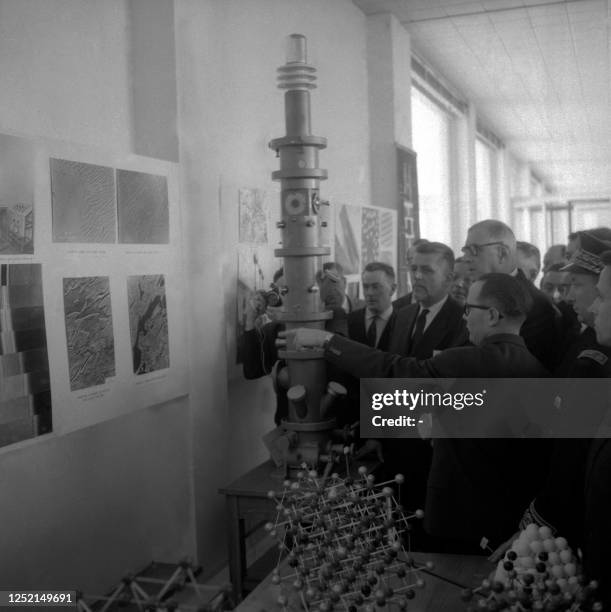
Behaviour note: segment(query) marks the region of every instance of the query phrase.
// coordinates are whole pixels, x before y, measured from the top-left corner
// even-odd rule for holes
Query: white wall
[[[124,0],[108,0],[102,3],[91,0],[2,0],[0,6],[0,127],[24,133],[126,151],[131,148],[130,98],[127,57],[129,44],[126,6]]]
[[[31,589],[71,587],[99,593],[112,587],[126,572],[137,570],[154,560],[176,561],[194,551],[194,528],[189,408],[186,398],[157,406],[61,437],[52,435],[0,450],[1,524],[0,573],[3,585]],[[57,139],[119,152],[133,151],[132,98],[129,70],[131,38],[129,16],[125,0],[1,0],[0,5],[0,128],[30,136]]]

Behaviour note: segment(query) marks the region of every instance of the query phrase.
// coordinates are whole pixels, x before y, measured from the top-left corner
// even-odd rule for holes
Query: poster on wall
[[[258,292],[267,293],[271,288],[274,275],[280,268],[282,264],[281,260],[275,257],[272,249],[242,244],[238,246],[237,318],[236,331],[236,363],[242,363],[241,348],[241,340],[245,330],[247,307],[253,293]]]
[[[344,204],[338,204],[335,209],[335,228],[334,255],[335,261],[342,266],[346,275],[361,274],[361,207]]]
[[[132,244],[167,244],[169,240],[169,212],[167,180],[166,176],[121,169],[116,170],[119,243]]]
[[[266,192],[262,189],[239,189],[239,242],[243,244],[268,244],[268,239],[269,210],[266,196]]]
[[[34,146],[31,140],[4,134],[0,134],[0,256],[23,254],[32,254],[34,250],[34,191],[35,187],[34,166]]]
[[[335,225],[335,260],[342,265],[349,282],[359,282],[362,269],[366,264],[375,261],[380,261],[396,267],[397,257],[397,216],[396,211],[374,206],[362,206],[341,205],[336,208]]]
[[[168,317],[165,289],[165,278],[163,274],[153,275],[129,276],[127,282],[130,330],[134,373],[140,375],[169,367]]]
[[[0,336],[0,447],[45,434],[60,435],[188,394],[187,340],[177,164],[47,139],[30,139],[10,134],[0,134]]]
[[[41,263],[0,264],[0,328],[2,343],[0,354],[0,448],[53,430],[48,353],[45,322]]]
[[[71,160],[50,158],[50,171],[53,229],[53,241],[58,242],[97,243],[111,243],[116,241],[116,199],[115,174],[113,168]]]
[[[414,241],[420,237],[419,222],[419,206],[417,168],[417,153],[403,146],[397,146],[397,170],[398,182],[397,195],[398,199],[397,208],[399,212],[398,251],[398,295],[404,295],[410,291],[408,252]]]
[[[188,392],[188,373],[185,304],[177,165],[165,161],[104,151],[69,143],[41,140],[36,142],[35,167],[36,256],[43,262],[42,277],[53,405],[53,432],[63,434],[178,397]]]
[[[114,339],[109,281],[108,277],[63,278],[63,294],[70,387],[72,391],[83,389],[106,383],[107,379],[115,377],[115,362]]]
[[[361,233],[362,237],[361,256],[362,267],[373,261],[377,261],[389,264],[395,268],[397,259],[397,233],[396,212],[392,210],[368,207],[362,207],[362,226]]]

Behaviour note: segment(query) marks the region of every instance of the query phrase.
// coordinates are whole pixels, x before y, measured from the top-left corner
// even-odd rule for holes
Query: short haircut
[[[395,281],[395,272],[392,266],[386,263],[382,262],[378,262],[374,261],[369,263],[364,267],[363,272],[373,272],[380,271],[384,272],[387,277],[394,283]]]
[[[483,230],[489,236],[491,241],[505,242],[510,249],[515,249],[516,241],[514,232],[508,225],[500,221],[492,219],[487,219],[474,224],[469,229],[469,231],[476,230]]]
[[[547,250],[545,254],[546,257],[551,253],[555,251],[559,251],[560,253],[560,257],[563,259],[567,258],[566,257],[566,245],[562,244],[552,244]]]
[[[329,270],[337,272],[339,276],[343,277],[344,276],[344,272],[343,267],[342,265],[336,262],[332,261],[328,261],[328,262],[323,263],[322,270],[325,271],[329,271]]]
[[[522,252],[526,257],[535,259],[539,269],[541,266],[541,257],[539,248],[535,245],[531,243],[523,241],[516,241],[516,249]]]
[[[483,282],[480,293],[480,299],[490,301],[492,305],[498,309],[501,314],[510,319],[525,318],[532,306],[533,301],[529,294],[520,281],[508,274],[498,273],[489,273],[482,276],[479,281]]]
[[[284,271],[283,267],[280,267],[273,275],[273,281],[274,283],[278,281],[277,280],[283,276],[284,276]]]
[[[601,261],[603,265],[607,266],[611,266],[611,250],[607,250],[609,251],[604,251],[600,256]]]
[[[454,254],[451,248],[445,244],[440,242],[431,242],[427,241],[419,244],[415,249],[415,253],[427,255],[430,254],[436,254],[446,261],[451,272],[453,270],[455,261]]]
[[[562,268],[567,265],[567,261],[561,261],[551,264],[546,268],[545,273],[550,272],[558,272],[563,271]]]

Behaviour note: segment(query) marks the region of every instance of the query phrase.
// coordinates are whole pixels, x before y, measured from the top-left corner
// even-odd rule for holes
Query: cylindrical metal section
[[[284,297],[284,311],[294,314],[306,315],[309,313],[316,313],[322,311],[319,292],[309,290],[312,286],[316,287],[316,258],[312,257],[296,257],[294,258],[285,258],[284,275],[288,291]]]
[[[294,146],[282,148],[280,152],[281,166],[283,168],[293,168],[301,170],[306,169],[314,169],[318,170],[318,147],[304,146],[300,147]]]
[[[307,40],[305,36],[300,34],[292,34],[287,37],[286,48],[286,63],[292,63],[296,62],[303,63],[307,63]]]
[[[304,35],[293,34],[287,40],[287,63],[278,69],[278,87],[284,90],[286,136],[270,141],[270,147],[279,153],[280,168],[272,174],[272,179],[281,181],[281,218],[278,224],[282,231],[282,245],[274,254],[283,257],[284,275],[287,289],[279,319],[285,323],[287,329],[304,326],[322,329],[332,314],[321,304],[317,282],[317,273],[323,256],[327,256],[331,250],[322,244],[319,192],[320,181],[327,178],[326,170],[319,168],[319,150],[326,146],[326,139],[311,135],[310,90],[315,87],[315,67],[307,65],[307,45]],[[334,424],[332,418],[321,419],[321,399],[326,391],[326,365],[321,350],[297,351],[293,345],[279,352],[280,358],[286,360],[288,372],[283,371],[283,385],[288,385],[288,416],[284,424],[287,429],[295,431],[298,437],[297,446],[289,452],[293,460],[302,458],[310,463],[324,451]]]
[[[307,406],[307,413],[303,415],[298,413],[295,406],[289,401],[288,414],[288,420],[300,422],[317,422],[321,420],[320,409],[320,402],[321,398],[325,392],[326,370],[326,362],[322,359],[318,358],[307,360],[288,360],[289,376],[291,382],[292,388],[301,385],[307,388],[307,393],[305,399]]]
[[[310,134],[311,128],[310,124],[311,120],[310,115],[310,93],[306,90],[288,90],[285,94],[285,123],[287,136],[293,136],[306,135]]]

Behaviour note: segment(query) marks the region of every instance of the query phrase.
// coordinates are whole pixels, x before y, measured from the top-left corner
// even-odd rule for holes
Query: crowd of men
[[[276,339],[287,338],[298,348],[322,347],[328,366],[354,380],[379,377],[430,378],[611,378],[611,228],[595,228],[570,234],[567,245],[553,245],[544,255],[542,272],[540,251],[534,245],[517,241],[510,227],[497,220],[484,220],[469,228],[460,258],[447,245],[434,241],[418,240],[410,254],[411,293],[393,300],[397,282],[392,266],[379,262],[368,263],[362,274],[364,304],[353,304],[345,297],[345,279],[340,266],[328,262],[318,278],[321,297],[334,316],[325,330],[302,328],[285,332],[278,322],[256,325],[265,305],[251,301],[244,340],[244,375],[251,379],[269,372],[277,358]],[[550,526],[557,535],[571,534],[573,548],[583,550],[583,562],[589,576],[601,581],[603,596],[610,605],[611,571],[607,558],[611,549],[611,439],[526,440],[522,439],[439,439],[364,441],[363,450],[376,452],[390,470],[406,475],[406,505],[425,508],[423,549],[469,553],[485,550],[503,551],[521,525],[531,522]],[[276,424],[286,416],[287,404],[279,392]],[[534,284],[541,271],[539,287]],[[275,282],[282,282],[281,270]]]

